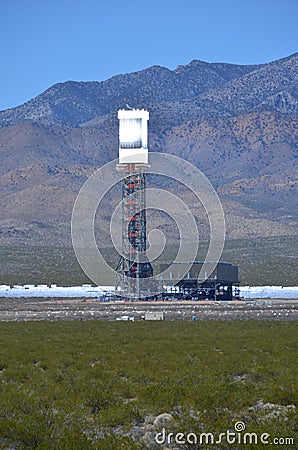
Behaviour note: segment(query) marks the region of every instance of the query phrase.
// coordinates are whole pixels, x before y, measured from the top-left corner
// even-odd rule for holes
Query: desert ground
[[[88,299],[58,298],[54,299],[42,298],[0,298],[0,320],[5,321],[53,320],[88,320],[92,319],[115,320],[125,316],[139,320],[143,319],[147,311],[163,311],[165,320],[190,320],[194,317],[198,320],[218,320],[255,319],[278,320],[298,320],[298,299],[254,299],[235,301],[156,301],[152,302],[144,301],[116,301],[104,302]]]

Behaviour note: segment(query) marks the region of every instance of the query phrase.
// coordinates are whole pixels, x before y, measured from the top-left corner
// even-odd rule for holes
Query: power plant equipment
[[[139,299],[145,296],[150,297],[150,284],[148,279],[153,277],[153,270],[151,265],[146,256],[146,168],[150,167],[148,164],[148,128],[149,112],[145,110],[134,109],[126,110],[122,109],[118,111],[119,127],[119,164],[117,164],[117,170],[122,172],[123,176],[121,184],[122,196],[122,214],[121,239],[122,253],[116,267],[116,292],[119,291],[130,299]]]

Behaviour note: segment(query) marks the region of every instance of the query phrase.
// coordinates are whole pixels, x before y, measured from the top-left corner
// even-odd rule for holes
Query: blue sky
[[[298,0],[151,0],[145,1],[137,0],[0,0],[1,54],[0,89],[0,110],[21,104],[37,95],[55,83],[70,80],[85,81],[94,80],[101,81],[117,74],[140,70],[155,64],[174,69],[177,65],[186,64],[195,59],[211,62],[226,62],[244,64],[268,62],[297,52],[298,36]]]

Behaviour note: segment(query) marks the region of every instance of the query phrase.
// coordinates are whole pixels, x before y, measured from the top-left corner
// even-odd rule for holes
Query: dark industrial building
[[[217,300],[230,300],[239,298],[239,290],[238,267],[226,262],[219,262],[208,278],[204,281],[200,281],[199,276],[204,263],[202,262],[194,262],[190,269],[181,280],[181,276],[185,271],[185,265],[190,263],[176,262],[170,262],[171,270],[167,279],[160,277],[160,281],[164,287],[165,295],[170,298],[187,299],[200,300],[204,299]],[[169,263],[160,264],[160,274],[169,267]],[[215,264],[210,262],[204,264]]]
[[[122,252],[116,268],[117,275],[116,280],[116,290],[118,294],[131,300],[164,298],[191,299],[196,300],[203,299],[230,300],[239,297],[238,267],[223,262],[215,263],[194,262],[190,263],[176,262],[161,264],[159,273],[162,274],[170,265],[171,269],[167,271],[168,279],[153,275],[153,269],[146,255],[146,174],[148,165],[148,128],[149,112],[145,110],[131,109],[126,110],[122,109],[118,111],[119,127],[119,163],[116,170],[123,172],[122,183]],[[201,268],[205,273],[201,274]]]

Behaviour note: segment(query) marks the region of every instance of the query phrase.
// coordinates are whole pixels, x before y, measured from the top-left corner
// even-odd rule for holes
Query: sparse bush
[[[270,432],[276,436],[293,435],[295,407],[287,409],[287,405],[296,405],[297,397],[295,350],[297,339],[297,326],[291,322],[234,321],[228,322],[207,321],[194,323],[182,321],[157,323],[137,322],[133,324],[99,321],[75,322],[53,322],[1,323],[0,340],[3,344],[0,353],[0,382],[1,386],[0,407],[0,448],[76,450],[81,449],[128,450],[152,448],[134,436],[131,430],[143,426],[147,417],[154,417],[165,412],[172,414],[173,418],[169,431],[182,431],[200,433],[204,431],[221,432],[232,428],[236,420],[243,420],[251,431]],[[268,415],[264,410],[253,407],[261,401],[275,405],[282,411],[282,415]]]

